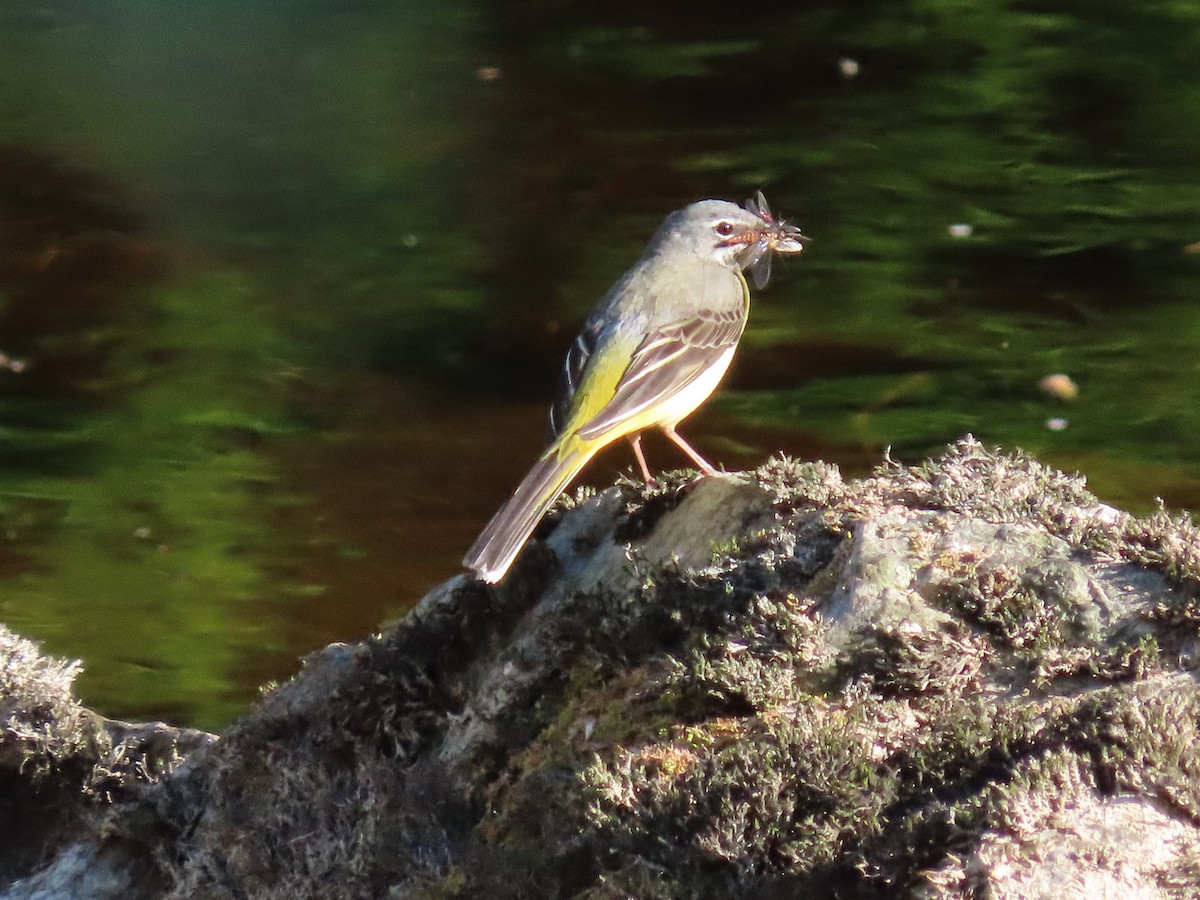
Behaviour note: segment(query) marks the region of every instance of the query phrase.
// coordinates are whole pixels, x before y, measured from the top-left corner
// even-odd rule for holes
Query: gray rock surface
[[[431,592],[398,627],[357,645],[327,647],[218,740],[164,728],[117,732],[70,700],[71,667],[27,655],[25,664],[2,663],[0,773],[20,793],[52,792],[55,812],[21,853],[0,851],[0,897],[343,898],[675,898],[680,897],[1179,898],[1200,896],[1200,536],[1187,518],[1129,516],[1098,503],[1081,481],[1018,455],[993,454],[968,438],[925,466],[885,465],[871,478],[845,483],[833,466],[774,460],[755,472],[700,480],[676,475],[649,489],[630,483],[560,505],[504,583],[492,589],[459,576]]]

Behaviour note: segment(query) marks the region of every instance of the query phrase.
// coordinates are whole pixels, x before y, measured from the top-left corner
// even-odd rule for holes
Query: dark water
[[[0,621],[60,654],[84,659],[83,698],[106,714],[221,726],[253,699],[258,685],[295,672],[297,656],[337,639],[357,639],[404,611],[426,588],[456,572],[462,552],[538,451],[561,352],[597,296],[632,261],[664,213],[705,195],[742,199],[758,188],[815,239],[807,255],[776,266],[723,391],[683,429],[701,449],[730,468],[756,464],[775,451],[833,460],[855,474],[892,455],[914,461],[966,432],[1085,474],[1102,498],[1136,509],[1200,506],[1200,4],[1188,2],[853,2],[765,5],[347,2],[173,4],[106,0],[12,0],[0,9]],[[1066,372],[1079,387],[1073,401],[1043,394],[1040,379]],[[614,450],[590,472],[600,482],[631,462]],[[653,465],[682,464],[663,441],[649,443]]]

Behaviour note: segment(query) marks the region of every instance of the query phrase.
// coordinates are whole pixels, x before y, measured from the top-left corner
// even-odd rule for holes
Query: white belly
[[[657,411],[655,424],[673,427],[699,407],[713,392],[726,372],[732,360],[736,346],[725,351],[712,366],[700,375],[690,384],[663,403]]]

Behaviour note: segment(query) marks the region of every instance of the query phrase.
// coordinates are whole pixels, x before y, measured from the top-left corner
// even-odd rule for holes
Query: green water
[[[592,302],[633,259],[664,213],[706,195],[742,200],[758,188],[815,239],[806,255],[777,264],[723,391],[682,430],[728,468],[753,465],[778,449],[864,472],[885,452],[913,461],[966,432],[1085,474],[1102,498],[1132,508],[1200,508],[1200,4],[1189,2],[864,2],[697,9],[695,4],[279,2],[12,1],[0,7],[0,353],[0,621],[87,666],[79,690],[102,713],[220,727],[252,701],[260,684],[291,675],[304,652],[369,633],[452,573],[469,541],[537,454],[561,355]],[[1080,387],[1073,401],[1039,392],[1039,379],[1061,371]],[[631,462],[615,450],[590,473],[599,482]],[[664,441],[649,442],[652,465],[682,464]]]

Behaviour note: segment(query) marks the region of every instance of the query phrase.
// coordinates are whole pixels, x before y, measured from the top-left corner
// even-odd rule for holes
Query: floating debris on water
[[[1078,396],[1079,390],[1078,386],[1068,374],[1056,373],[1045,376],[1038,384],[1039,389],[1044,393],[1056,399],[1066,401],[1073,400]]]
[[[21,373],[25,371],[27,365],[24,360],[12,357],[5,353],[0,352],[0,369],[5,369],[15,374]]]

